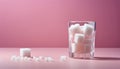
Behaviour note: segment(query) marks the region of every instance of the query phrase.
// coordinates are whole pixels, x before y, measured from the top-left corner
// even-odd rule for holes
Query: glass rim
[[[69,21],[69,23],[81,22],[92,22],[96,23],[96,21]]]
[[[95,29],[96,31],[96,21],[82,21],[84,20],[78,21],[80,20],[76,21],[72,21],[72,20],[68,22],[68,26],[69,28],[71,24],[74,24],[82,22],[85,23],[83,22],[87,23],[85,22],[89,23],[89,22],[94,24]]]

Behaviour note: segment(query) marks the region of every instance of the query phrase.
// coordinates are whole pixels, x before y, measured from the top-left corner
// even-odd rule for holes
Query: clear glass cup
[[[68,34],[69,38],[69,56],[73,58],[93,58],[94,57],[95,47],[95,37],[96,29],[96,25],[95,21],[70,21],[69,24],[68,32],[69,36]]]

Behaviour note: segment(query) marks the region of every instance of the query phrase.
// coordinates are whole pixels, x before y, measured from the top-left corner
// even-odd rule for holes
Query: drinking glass
[[[96,29],[96,25],[95,21],[70,21],[69,24],[68,31],[69,45],[69,56],[73,58],[93,58],[94,57],[95,47],[95,37]]]

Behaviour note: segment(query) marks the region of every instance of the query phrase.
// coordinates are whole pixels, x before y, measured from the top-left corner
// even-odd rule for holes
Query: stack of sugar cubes
[[[94,31],[94,25],[90,24],[91,23],[86,23],[82,25],[81,25],[77,23],[73,24],[69,27],[69,45],[72,53],[79,53],[77,54],[84,53],[82,54],[86,53],[90,53],[93,45],[94,43],[94,38],[93,38],[95,34]]]

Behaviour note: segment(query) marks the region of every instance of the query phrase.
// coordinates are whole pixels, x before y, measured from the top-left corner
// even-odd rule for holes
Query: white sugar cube
[[[67,56],[60,56],[60,61],[66,61],[67,60]]]
[[[91,35],[94,29],[94,27],[93,26],[88,24],[84,24],[84,34],[87,35]]]
[[[23,60],[26,61],[27,61],[28,57],[24,57]]]
[[[37,62],[42,61],[43,57],[44,56],[41,56],[37,57],[33,56],[33,60]]]
[[[48,57],[49,62],[50,61],[52,61],[55,60],[51,57]]]
[[[16,56],[15,61],[21,61],[21,60],[20,56]]]
[[[34,56],[32,58],[35,62],[37,57]]]
[[[76,44],[74,43],[71,44],[71,50],[73,54],[75,52]]]
[[[29,48],[20,48],[20,56],[23,57],[31,57],[31,49]]]
[[[23,57],[23,60],[27,62],[33,61],[33,58],[29,57]]]
[[[30,58],[27,58],[27,61],[32,61],[34,59]]]
[[[12,56],[11,59],[11,61],[21,61],[21,57],[19,56]]]
[[[37,57],[41,60],[45,57],[42,56]]]
[[[71,25],[69,29],[69,34],[75,35],[73,34],[77,33],[80,33],[80,25],[78,24],[73,24],[75,25]]]
[[[51,62],[55,60],[51,57],[46,57],[43,59],[47,62]]]
[[[84,30],[85,28],[83,24],[81,27],[80,25],[80,27],[81,32],[79,33],[84,34]]]
[[[17,60],[16,59],[16,57],[18,56],[13,56],[11,57],[11,61]]]
[[[40,62],[42,60],[39,58],[35,58],[36,63],[37,62]]]
[[[74,41],[75,43],[79,43],[83,42],[84,38],[84,34],[80,34],[76,33],[74,37]]]
[[[20,60],[22,58],[19,56],[17,56],[17,59]]]
[[[37,58],[38,57],[33,56],[33,60]]]

